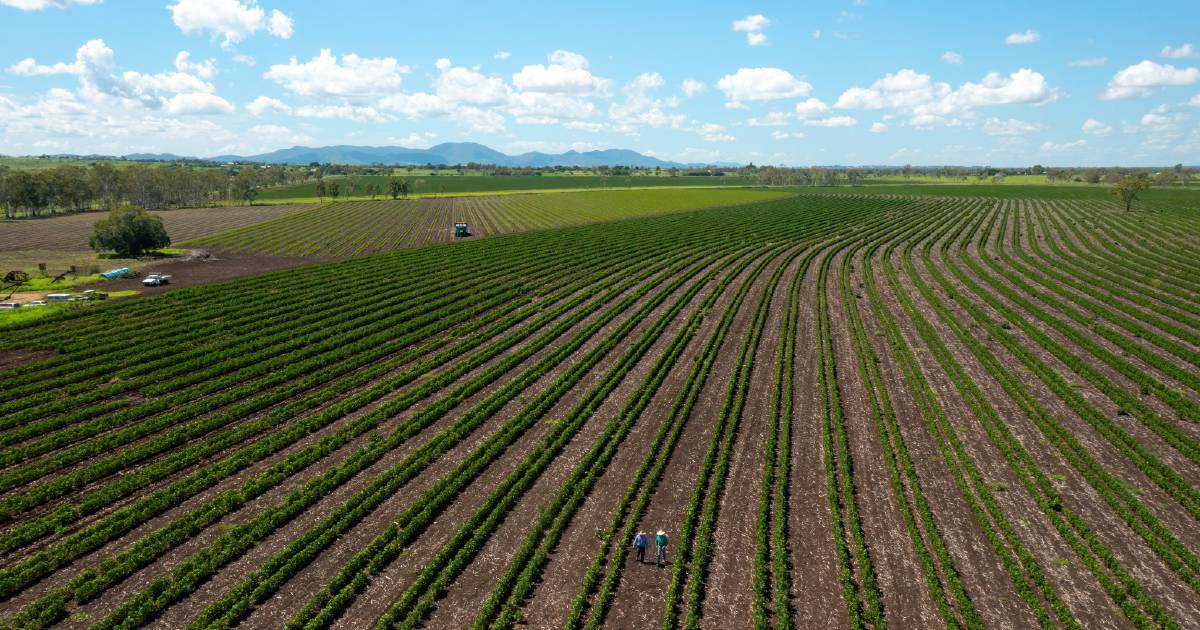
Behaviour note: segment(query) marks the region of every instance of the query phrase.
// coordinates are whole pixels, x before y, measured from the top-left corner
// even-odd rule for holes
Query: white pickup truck
[[[170,275],[156,273],[152,273],[142,280],[143,286],[152,287],[166,285],[170,283]]]

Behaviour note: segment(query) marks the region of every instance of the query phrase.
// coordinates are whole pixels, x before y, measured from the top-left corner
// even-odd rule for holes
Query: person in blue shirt
[[[644,563],[645,554],[648,543],[648,537],[646,533],[642,531],[639,531],[634,538],[633,545],[636,554],[636,558],[639,563]]]

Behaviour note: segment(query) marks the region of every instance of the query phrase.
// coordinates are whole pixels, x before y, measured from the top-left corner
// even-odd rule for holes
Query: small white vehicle
[[[46,299],[50,302],[63,302],[70,301],[73,296],[67,293],[51,293],[46,296]]]
[[[143,285],[149,287],[168,285],[171,277],[170,275],[155,273],[151,273],[142,281]]]
[[[26,307],[45,306],[49,303],[45,300],[34,300],[29,302],[25,305]]]
[[[20,308],[23,304],[16,302],[0,302],[0,310],[7,310]]]

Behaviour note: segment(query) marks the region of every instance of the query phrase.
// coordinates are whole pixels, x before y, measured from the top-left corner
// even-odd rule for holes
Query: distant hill
[[[579,152],[573,150],[558,154],[529,152],[518,155],[508,155],[481,144],[466,142],[462,143],[444,143],[423,150],[396,146],[377,147],[342,145],[322,147],[305,147],[299,146],[251,156],[224,155],[208,158],[217,161],[247,161],[269,163],[307,164],[312,162],[357,165],[377,163],[403,165],[444,164],[464,164],[472,162],[481,164],[512,167],[576,166],[581,167],[615,166],[678,168],[701,166],[665,161],[630,150],[614,149]],[[730,163],[721,163],[716,166],[738,166]]]

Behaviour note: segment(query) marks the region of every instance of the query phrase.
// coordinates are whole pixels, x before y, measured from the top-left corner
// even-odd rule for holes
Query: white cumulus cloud
[[[940,58],[944,62],[956,65],[960,65],[963,63],[964,59],[962,55],[956,52],[950,51],[945,51]]]
[[[732,29],[736,32],[745,32],[747,43],[752,46],[766,45],[767,41],[767,37],[762,31],[770,24],[770,20],[761,14],[755,14],[732,22]]]
[[[943,125],[959,125],[976,117],[975,109],[980,107],[1019,104],[1045,104],[1058,98],[1057,91],[1051,88],[1043,75],[1030,69],[1023,68],[1006,76],[995,72],[987,74],[979,83],[967,82],[955,89],[945,82],[934,82],[929,75],[906,69],[886,75],[867,88],[855,87],[845,90],[833,107],[841,109],[878,109],[891,108],[899,115],[910,116],[909,124],[919,127]]]
[[[1139,63],[1121,70],[1112,77],[1102,97],[1107,100],[1115,100],[1142,97],[1150,95],[1153,89],[1158,87],[1191,85],[1200,81],[1200,67],[1178,68],[1169,64],[1160,64],[1146,59]]]
[[[757,68],[740,68],[733,74],[724,76],[717,82],[717,86],[731,102],[740,104],[746,101],[766,101],[807,96],[811,91],[812,85],[798,79],[786,70],[770,67],[761,67]]]
[[[795,110],[797,117],[803,120],[818,118],[829,115],[830,107],[826,104],[818,99],[814,98],[810,98],[795,105]]]
[[[699,95],[707,90],[707,85],[703,82],[692,79],[686,79],[681,83],[681,88],[685,95],[690,98]]]
[[[214,115],[231,113],[236,109],[233,105],[224,99],[214,94],[198,92],[194,93],[179,93],[163,102],[163,111],[169,114],[181,115],[198,114]]]
[[[512,77],[513,85],[523,92],[559,93],[585,96],[605,96],[612,81],[594,76],[589,70],[590,64],[584,56],[566,50],[558,50],[550,55],[550,63],[528,65]]]
[[[190,73],[205,79],[211,79],[215,73],[215,59],[207,59],[201,62],[192,62],[190,58],[190,53],[186,51],[182,51],[177,54],[175,61],[175,66],[178,71],[186,73]]]
[[[375,96],[392,93],[399,90],[403,74],[409,72],[409,67],[401,64],[393,57],[365,58],[352,53],[342,56],[340,60],[327,49],[322,49],[317,57],[301,64],[293,56],[287,64],[272,65],[263,77],[277,83],[293,93],[304,96],[326,96],[351,98]]]
[[[221,37],[223,48],[230,49],[257,31],[263,30],[276,37],[288,40],[294,32],[292,19],[277,9],[268,14],[253,0],[176,0],[167,7],[171,12],[173,22],[183,33],[206,32],[215,38]]]
[[[246,111],[256,117],[260,117],[269,115],[291,114],[292,108],[280,100],[265,96],[259,96],[245,106]]]

